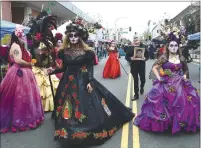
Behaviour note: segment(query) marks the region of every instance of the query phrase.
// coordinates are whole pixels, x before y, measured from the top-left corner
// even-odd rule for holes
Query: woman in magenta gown
[[[104,68],[103,73],[103,78],[110,78],[114,79],[120,76],[121,75],[120,64],[119,59],[119,55],[115,42],[112,41],[110,44],[110,46],[108,50],[110,51],[108,51],[109,53],[109,57]]]
[[[179,49],[179,45],[181,40],[181,34],[178,39],[176,32],[172,32],[168,35],[167,42],[167,46],[166,53],[159,58],[155,63],[152,69],[153,72],[156,76],[157,80],[153,80],[153,87],[148,93],[145,98],[144,102],[141,109],[141,113],[138,115],[134,121],[135,126],[136,124],[141,129],[147,131],[162,132],[170,128],[172,129],[172,134],[174,134],[182,129],[188,132],[196,132],[196,130],[200,128],[200,98],[196,90],[192,85],[189,79],[189,73],[187,64],[185,59],[182,55]],[[162,68],[159,73],[157,69]]]
[[[3,133],[10,131],[14,132],[27,130],[28,129],[32,129],[37,127],[44,119],[44,114],[41,102],[40,94],[38,85],[37,85],[35,77],[32,71],[31,55],[24,47],[26,40],[24,36],[23,29],[21,26],[17,26],[15,32],[13,32],[11,40],[11,47],[9,53],[9,64],[10,66],[5,77],[0,85],[0,114],[1,112],[0,121],[0,132]]]

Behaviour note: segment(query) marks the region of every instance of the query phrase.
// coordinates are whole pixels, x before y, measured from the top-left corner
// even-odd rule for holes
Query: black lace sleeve
[[[63,64],[63,67],[62,68],[58,68],[53,71],[50,75],[64,72],[66,68],[66,65],[64,63],[64,51],[62,50],[60,50],[58,54],[58,58],[62,60]]]
[[[93,67],[95,59],[95,53],[92,51],[87,51],[86,54],[87,65],[88,77],[88,81],[89,83],[93,83],[93,78],[94,68]]]

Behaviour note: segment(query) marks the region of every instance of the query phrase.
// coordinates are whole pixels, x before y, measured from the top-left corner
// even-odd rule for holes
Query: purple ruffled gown
[[[196,129],[200,129],[200,98],[195,88],[194,88],[189,80],[184,80],[183,75],[182,64],[174,64],[169,62],[165,62],[167,63],[162,64],[162,68],[163,68],[165,72],[164,81],[160,83],[158,80],[154,80],[153,87],[147,95],[141,109],[141,113],[138,115],[134,121],[135,126],[136,124],[141,129],[147,131],[162,132],[170,127],[172,128],[172,134],[173,134],[179,131],[183,128],[187,131],[196,132]]]
[[[5,77],[1,83],[0,86],[0,101],[1,99],[0,106],[0,132],[3,133],[10,131],[14,132],[28,130],[26,129],[31,129],[37,127],[44,119],[44,114],[42,106],[40,94],[38,85],[37,85],[35,77],[32,71],[31,67],[20,67],[18,64],[14,63],[14,61],[12,57],[10,57],[10,62],[11,60],[12,65],[8,70]],[[22,59],[30,63],[31,59],[31,58],[29,54],[26,50],[26,49],[21,48],[22,54]]]

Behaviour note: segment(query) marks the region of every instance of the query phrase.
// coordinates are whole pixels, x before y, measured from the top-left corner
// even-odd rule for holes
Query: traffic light
[[[129,27],[129,31],[131,31],[131,27]]]
[[[149,40],[151,40],[151,36],[149,36]]]

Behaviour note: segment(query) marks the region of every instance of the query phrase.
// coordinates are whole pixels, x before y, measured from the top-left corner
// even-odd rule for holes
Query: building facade
[[[50,10],[52,15],[54,15],[58,16],[58,25],[61,25],[68,20],[71,20],[77,16],[77,15],[82,17],[86,22],[93,22],[93,19],[92,19],[85,13],[79,9],[70,2],[59,2],[55,1],[54,5],[50,5],[50,2],[46,1],[12,1],[6,0],[8,1],[2,1],[0,2],[1,12],[1,20],[9,21],[14,23],[21,24],[26,16],[30,14],[34,16],[37,16],[41,11],[42,10]]]

